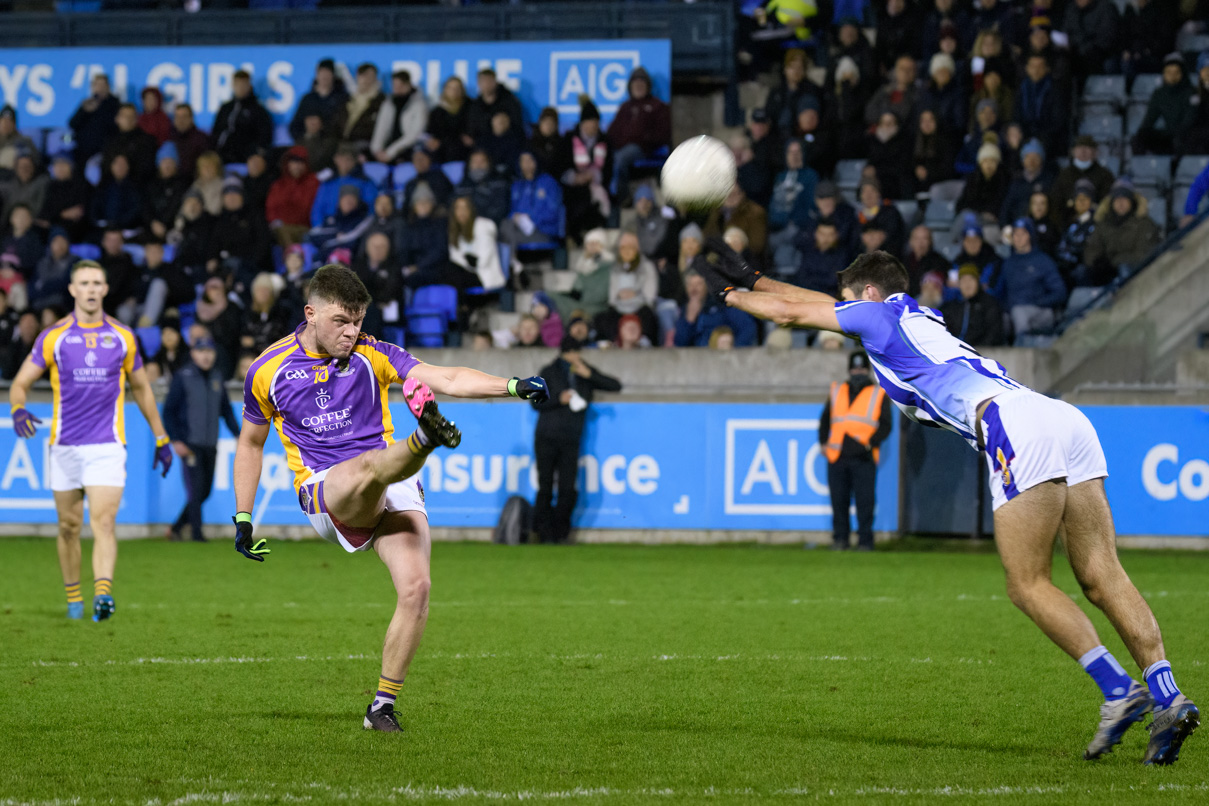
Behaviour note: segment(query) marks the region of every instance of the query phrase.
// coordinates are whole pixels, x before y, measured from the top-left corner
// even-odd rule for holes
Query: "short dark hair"
[[[329,263],[319,268],[311,279],[308,292],[308,300],[319,299],[336,304],[350,312],[360,312],[365,310],[371,302],[371,297],[364,284],[350,268],[338,263]]]
[[[125,109],[129,109],[137,113],[138,113],[137,107],[132,103],[127,102],[119,105],[119,112]]]
[[[178,102],[174,108],[174,114],[176,110],[183,109],[188,110],[192,114],[194,111],[190,103],[184,102]]]
[[[368,62],[364,62],[358,66],[356,71],[357,75],[372,71],[376,75],[378,71],[377,67],[374,63]]]
[[[105,280],[107,283],[107,273],[104,267],[99,262],[92,260],[84,259],[76,262],[71,268],[69,277],[72,282],[75,276],[78,271],[86,269],[93,269],[100,270],[105,276]]]
[[[409,72],[405,70],[400,70],[391,74],[392,81],[397,80],[403,81],[409,84],[413,83]]]
[[[248,71],[243,69],[240,69],[235,71],[232,75],[232,80],[241,79],[251,81],[251,75]]]
[[[883,297],[907,291],[909,279],[905,269],[899,260],[887,252],[879,250],[858,257],[838,275],[839,288],[850,288],[858,298],[866,285],[873,285]]]

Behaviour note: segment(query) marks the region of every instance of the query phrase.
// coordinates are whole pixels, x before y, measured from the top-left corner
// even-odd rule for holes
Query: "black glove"
[[[729,281],[732,286],[752,290],[762,273],[751,267],[745,259],[731,248],[722,238],[715,236],[706,240],[703,251],[706,259],[722,277]]]
[[[508,381],[508,391],[512,396],[538,403],[545,403],[549,398],[549,391],[545,380],[539,376],[534,376],[526,379],[513,378]]]
[[[267,547],[265,539],[253,540],[253,526],[248,513],[239,513],[232,518],[236,528],[235,549],[249,559],[260,562],[264,561],[264,556],[272,551]],[[240,520],[239,515],[244,515],[246,519]]]
[[[693,262],[693,269],[699,273],[704,280],[710,293],[725,304],[726,296],[736,288],[736,284],[718,272],[717,268],[707,260]]]

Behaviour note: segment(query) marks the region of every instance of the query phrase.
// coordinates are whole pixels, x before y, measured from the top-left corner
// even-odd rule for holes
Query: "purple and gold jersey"
[[[245,378],[244,417],[248,422],[262,426],[272,421],[284,446],[290,469],[294,472],[296,490],[315,473],[372,449],[381,449],[393,443],[393,424],[388,404],[388,393],[391,383],[401,383],[419,361],[400,347],[361,334],[344,369],[328,356],[310,353],[298,342],[305,323],[290,336],[276,342],[256,359]]]
[[[50,370],[50,381],[53,392],[54,415],[50,436],[51,445],[86,445],[125,442],[124,423],[124,393],[128,375],[143,366],[133,331],[107,315],[96,324],[82,324],[71,314],[40,334],[28,358],[38,367]]]

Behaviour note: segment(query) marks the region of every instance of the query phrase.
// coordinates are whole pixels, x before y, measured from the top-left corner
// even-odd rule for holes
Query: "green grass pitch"
[[[379,644],[394,601],[389,579],[377,558],[317,542],[279,543],[263,566],[241,559],[227,541],[202,545],[138,541],[122,543],[115,588],[117,615],[107,624],[67,621],[53,540],[0,540],[0,805],[49,804],[535,802],[680,803],[1204,803],[1209,801],[1209,735],[1194,735],[1172,769],[1141,766],[1146,730],[1136,726],[1112,756],[1093,764],[1080,757],[1098,718],[1099,692],[1074,662],[1059,652],[1005,599],[998,559],[987,551],[886,551],[844,554],[779,547],[505,547],[471,544],[435,545],[429,628],[400,699],[404,736],[363,732],[360,719],[377,681]],[[1124,563],[1157,612],[1178,683],[1194,698],[1209,702],[1209,554],[1123,552]],[[1102,617],[1092,615],[1104,640],[1133,673],[1138,673]],[[1057,583],[1087,607],[1060,556]]]

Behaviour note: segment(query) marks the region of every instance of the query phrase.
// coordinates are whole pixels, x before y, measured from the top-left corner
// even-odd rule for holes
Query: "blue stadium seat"
[[[412,306],[406,309],[406,330],[410,343],[428,347],[439,347],[444,345],[449,325],[457,320],[457,291],[454,287],[446,285],[432,285],[422,287],[416,290],[413,296]]]
[[[224,166],[225,175],[236,175],[240,177],[246,177],[248,172],[246,163],[229,163]]]
[[[98,185],[102,178],[101,159],[101,155],[97,154],[92,157],[86,162],[84,170],[84,178],[94,187]]]
[[[1209,155],[1204,156],[1184,156],[1180,161],[1176,170],[1174,182],[1178,185],[1190,185],[1193,181],[1209,164]]]
[[[144,354],[149,357],[153,356],[158,352],[161,342],[161,329],[155,326],[136,328],[136,336],[142,347]]]
[[[1165,198],[1161,197],[1149,203],[1147,209],[1149,217],[1158,225],[1161,233],[1165,235],[1167,231],[1168,221],[1168,212]]]
[[[1121,157],[1114,154],[1101,154],[1097,157],[1097,161],[1111,172],[1115,176],[1121,175]]]
[[[401,347],[405,345],[406,340],[405,336],[406,332],[404,327],[387,326],[383,328],[383,340]]]
[[[181,305],[177,308],[179,316],[182,336],[187,337],[187,331],[196,318],[196,301],[192,301]]]
[[[93,13],[101,11],[102,4],[101,0],[56,0],[55,5],[55,10],[59,13]]]
[[[123,245],[123,249],[131,258],[136,266],[144,267],[146,263],[145,250],[143,246],[138,244],[132,244],[128,243]]]
[[[288,124],[279,124],[274,127],[273,146],[289,146],[293,145],[293,138],[289,131]],[[190,16],[203,17],[206,15],[187,15],[187,19]]]
[[[367,162],[362,165],[365,175],[379,188],[384,187],[387,181],[390,177],[391,169],[389,165],[379,162]]]
[[[956,201],[934,200],[928,204],[924,222],[932,229],[950,227],[956,215]]]
[[[417,172],[415,167],[410,163],[403,163],[398,165],[394,168],[392,181],[395,189],[403,189],[410,180],[415,177]]]
[[[939,250],[940,254],[945,257],[948,261],[953,262],[961,252],[962,244],[958,243],[948,243],[940,245]]]
[[[655,151],[650,157],[644,157],[636,161],[632,167],[641,170],[657,170],[662,168],[670,153],[669,147],[664,146]]]
[[[565,269],[567,265],[567,257],[565,245],[566,231],[566,211],[564,207],[560,209],[560,215],[557,236],[552,243],[518,244],[518,253],[529,253],[552,252],[552,261],[555,269]],[[502,261],[506,255],[506,247],[501,253]]]
[[[1120,115],[1095,115],[1084,118],[1079,126],[1078,135],[1091,135],[1099,143],[1115,144],[1121,141],[1123,128],[1123,121]]]
[[[905,224],[909,227],[913,225],[918,214],[919,203],[914,200],[895,200],[894,203],[903,219]]]
[[[170,263],[174,260],[176,251],[176,245],[172,244],[164,244],[163,249],[165,263]]]
[[[1146,113],[1146,104],[1131,103],[1127,109],[1126,120],[1126,135],[1131,138],[1137,133],[1144,118]]]
[[[866,160],[840,160],[837,164],[835,170],[835,183],[842,190],[854,190],[858,187]]]
[[[48,159],[62,153],[66,153],[70,154],[74,148],[74,143],[70,129],[64,128],[47,129],[45,143],[45,154]]]
[[[1085,109],[1092,106],[1103,106],[1118,110],[1124,105],[1127,95],[1124,75],[1091,75],[1086,80],[1082,100]]]
[[[1169,187],[1171,180],[1172,157],[1163,155],[1137,155],[1130,158],[1129,165],[1129,173],[1132,177],[1135,185],[1162,188]]]
[[[442,170],[450,181],[455,187],[460,183],[464,176],[465,170],[465,161],[451,161],[441,165]]]
[[[99,260],[102,254],[100,247],[94,244],[84,243],[79,244],[72,244],[69,249],[70,253],[81,259],[92,260]]]
[[[1161,74],[1141,74],[1136,77],[1130,90],[1129,99],[1131,103],[1139,102],[1144,104],[1148,102],[1155,89],[1162,84],[1162,78]]]

